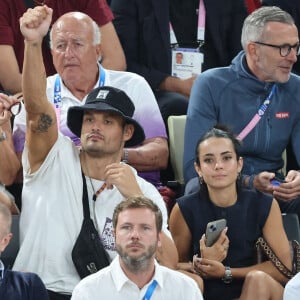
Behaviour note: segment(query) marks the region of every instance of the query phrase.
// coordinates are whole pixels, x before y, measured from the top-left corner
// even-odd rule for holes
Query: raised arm
[[[55,111],[51,103],[47,101],[46,92],[46,76],[42,53],[42,42],[43,38],[47,33],[51,22],[52,14],[52,9],[45,6],[37,6],[33,9],[28,9],[20,19],[20,28],[24,38],[25,47],[24,54],[24,61],[22,79],[23,93],[27,117],[26,141],[28,150],[28,156],[31,172],[37,170],[44,160],[46,156],[57,139],[58,133]]]

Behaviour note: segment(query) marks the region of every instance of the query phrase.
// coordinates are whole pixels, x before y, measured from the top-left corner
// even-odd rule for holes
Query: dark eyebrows
[[[228,150],[228,151],[221,152],[221,155],[232,154],[233,152]],[[215,155],[211,153],[210,153],[208,153],[203,156],[205,157],[210,157]]]

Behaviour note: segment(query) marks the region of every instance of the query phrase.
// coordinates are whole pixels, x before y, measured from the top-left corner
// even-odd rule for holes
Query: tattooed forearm
[[[46,114],[41,114],[39,119],[37,127],[35,128],[34,129],[35,132],[41,132],[39,133],[47,132],[50,126],[52,126],[54,122],[52,117],[50,115]]]

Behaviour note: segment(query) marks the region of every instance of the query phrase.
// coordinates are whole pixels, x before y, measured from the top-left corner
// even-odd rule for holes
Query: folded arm
[[[168,145],[166,138],[158,137],[146,139],[143,144],[135,148],[127,148],[123,152],[122,158],[125,159],[125,151],[129,152],[127,158],[129,164],[133,166],[136,170],[141,171],[149,171],[165,169],[167,167],[169,154]]]

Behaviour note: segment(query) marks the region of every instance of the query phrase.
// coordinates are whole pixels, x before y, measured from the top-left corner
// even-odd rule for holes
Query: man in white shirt
[[[155,187],[138,176],[133,168],[121,161],[123,147],[139,145],[144,139],[145,135],[139,123],[133,118],[134,104],[124,91],[112,87],[102,86],[90,92],[84,105],[73,106],[68,110],[67,123],[72,133],[81,138],[81,148],[76,147],[69,137],[63,135],[58,131],[56,111],[46,97],[46,80],[41,48],[43,37],[48,30],[53,10],[45,6],[38,12],[29,9],[20,20],[20,26],[24,39],[25,47],[22,83],[26,112],[26,142],[22,158],[24,174],[23,201],[20,223],[20,249],[14,265],[14,270],[27,270],[37,273],[45,284],[51,299],[70,299],[72,291],[80,279],[72,260],[71,253],[83,222],[83,207],[82,202],[83,188],[82,171],[86,178],[91,217],[100,235],[105,248],[109,253],[111,260],[115,255],[111,222],[114,207],[126,197],[134,195],[144,195],[154,200],[163,212],[164,218],[164,232],[162,245],[157,255],[162,263],[175,268],[177,261],[177,251],[167,229],[167,211],[162,198]],[[9,98],[0,100],[2,106],[8,109],[11,104]],[[66,47],[75,47],[72,33]]]
[[[103,299],[116,300],[150,299],[153,300],[181,300],[185,299],[194,300],[198,300],[203,299],[200,290],[194,280],[183,274],[159,265],[155,260],[155,255],[157,248],[161,241],[162,216],[160,210],[156,204],[149,199],[143,196],[130,197],[118,204],[114,211],[113,218],[113,225],[115,236],[116,248],[118,255],[109,266],[83,279],[75,288],[72,295],[72,300],[80,300],[97,299],[100,292]]]

